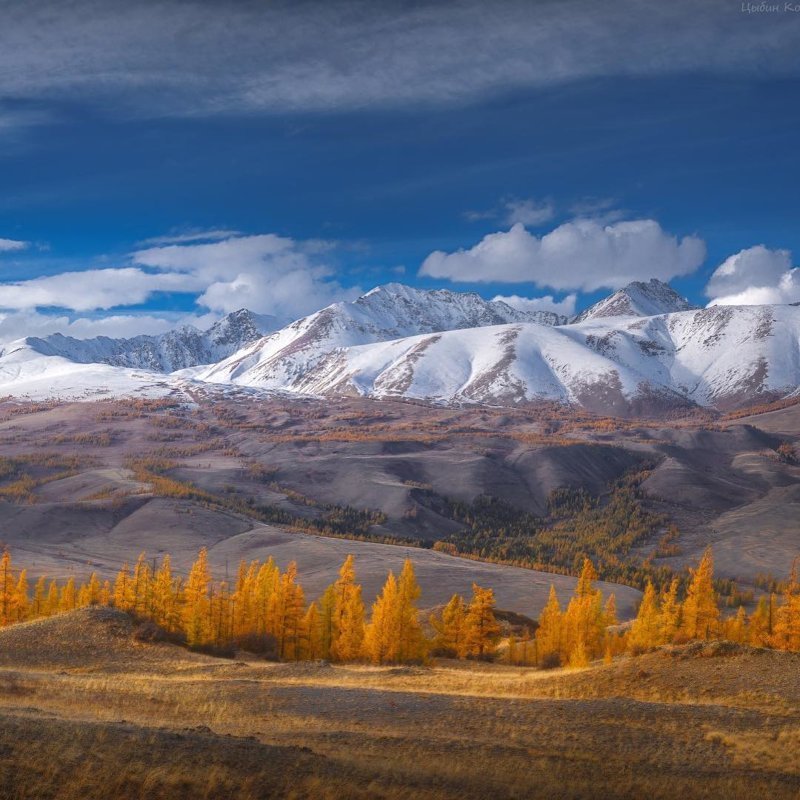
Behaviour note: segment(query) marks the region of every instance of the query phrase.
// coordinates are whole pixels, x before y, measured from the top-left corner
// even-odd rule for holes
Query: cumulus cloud
[[[301,242],[273,234],[248,235],[211,243],[176,245],[144,249],[133,254],[133,261],[142,266],[182,274],[204,285],[197,302],[215,312],[229,312],[245,306],[256,312],[281,316],[301,316],[337,300],[355,297],[362,291],[357,288],[345,289],[335,277],[333,268],[323,258],[332,249],[329,243],[318,241]]]
[[[774,250],[759,245],[741,251],[729,257],[714,271],[706,287],[706,294],[711,300],[709,305],[748,305],[793,303],[800,301],[800,269],[792,267],[791,253],[786,250]]]
[[[604,225],[595,220],[581,219],[563,224],[540,238],[532,234],[519,222],[506,231],[489,234],[472,248],[451,253],[436,250],[426,258],[420,269],[421,275],[461,282],[495,282],[514,283],[529,282],[554,289],[591,291],[602,288],[617,288],[634,280],[654,277],[665,281],[694,271],[705,259],[705,243],[697,237],[688,235],[682,239],[665,232],[655,220],[636,220]]]
[[[730,0],[706,0],[701,4],[687,0],[619,0],[611,5],[582,0],[565,3],[533,3],[516,0],[496,0],[489,14],[482,0],[457,0],[452,3],[383,4],[359,0],[343,0],[333,3],[204,3],[175,0],[135,3],[124,0],[32,0],[4,4],[0,43],[0,98],[113,99],[105,107],[153,115],[194,115],[247,111],[284,112],[468,101],[506,90],[552,85],[592,77],[692,73],[797,75],[796,34],[791,24],[777,24],[770,14],[746,15],[732,12]]]
[[[154,293],[160,291],[189,291],[202,289],[202,284],[193,276],[165,273],[149,273],[135,267],[126,267],[68,272],[21,281],[0,284],[0,308],[22,310],[43,307],[63,308],[78,311],[88,311],[113,308],[122,305],[133,305],[144,302]]]
[[[159,292],[194,294],[198,307],[215,316],[246,307],[258,313],[274,315],[282,319],[301,316],[337,300],[356,297],[361,289],[342,287],[328,259],[332,245],[322,241],[299,241],[273,234],[239,236],[220,231],[187,234],[176,243],[144,248],[131,254],[132,265],[67,272],[0,284],[0,308],[9,311],[29,311],[42,308],[55,308],[78,312],[105,310],[145,303]]]
[[[19,251],[25,249],[29,246],[28,242],[3,238],[0,238],[0,252]]]
[[[501,301],[518,310],[527,312],[538,311],[547,311],[552,312],[570,317],[574,315],[577,297],[574,293],[568,295],[561,300],[557,300],[551,295],[532,298],[528,298],[515,295],[498,295],[493,298],[494,301]]]

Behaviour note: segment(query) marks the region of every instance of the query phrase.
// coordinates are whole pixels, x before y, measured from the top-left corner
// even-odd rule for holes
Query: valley
[[[144,551],[152,558],[169,551],[183,570],[204,545],[217,572],[235,573],[239,560],[273,555],[284,564],[296,559],[303,581],[315,592],[327,586],[347,551],[359,554],[366,594],[374,597],[386,574],[410,552],[418,564],[428,606],[443,602],[455,591],[466,592],[473,580],[495,586],[501,606],[535,618],[543,606],[551,582],[568,594],[584,556],[594,559],[602,580],[613,581],[621,616],[630,616],[648,576],[660,585],[692,564],[713,544],[719,578],[736,582],[736,591],[758,595],[769,576],[781,580],[800,546],[795,512],[800,466],[780,456],[780,446],[797,446],[799,405],[745,417],[686,417],[659,424],[564,412],[558,406],[526,409],[442,408],[402,401],[237,398],[177,394],[165,399],[36,404],[7,401],[0,410],[0,522],[3,542],[37,574],[84,577],[93,569],[107,578]]]

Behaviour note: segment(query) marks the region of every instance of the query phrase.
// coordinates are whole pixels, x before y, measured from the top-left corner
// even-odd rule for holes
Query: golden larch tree
[[[46,605],[46,615],[49,616],[59,613],[60,609],[59,598],[59,588],[56,580],[52,580],[49,584]]]
[[[710,547],[705,551],[697,568],[691,571],[692,578],[688,587],[686,597],[682,609],[682,631],[689,639],[709,639],[716,635],[718,631],[720,615],[716,593],[713,586],[713,577],[714,565],[712,552]]]
[[[209,594],[211,576],[208,565],[206,548],[202,548],[191,568],[186,582],[184,594],[183,624],[188,644],[192,646],[202,645],[208,642],[212,633],[210,613],[211,609]]]
[[[535,638],[537,651],[537,661],[546,665],[551,664],[556,661],[561,662],[562,654],[562,613],[555,586],[551,584],[548,600],[539,617]]]
[[[331,652],[333,643],[335,636],[335,612],[337,592],[335,583],[328,586],[320,599],[319,608],[320,644],[320,653],[319,657],[326,660],[331,658]]]
[[[664,643],[669,643],[673,640],[681,625],[681,604],[678,598],[679,578],[673,578],[668,588],[662,595],[660,602],[660,621],[661,625],[660,640]]]
[[[605,623],[602,604],[602,593],[594,588],[594,582],[598,578],[592,562],[587,558],[584,562],[574,595],[564,614],[562,624],[562,650],[568,663],[573,666],[585,666],[591,659],[601,656],[605,648]]]
[[[495,606],[495,598],[493,589],[481,587],[473,582],[473,594],[466,614],[465,637],[465,651],[467,656],[481,659],[491,657],[495,653],[500,627],[494,614]]]
[[[139,615],[145,616],[150,614],[152,610],[152,572],[150,566],[146,560],[145,553],[141,553],[134,567],[132,580],[133,598],[133,613]]]
[[[747,641],[747,632],[746,628],[747,622],[747,616],[744,606],[739,606],[735,616],[725,621],[723,628],[724,637],[728,640],[737,643],[743,643]]]
[[[317,604],[313,601],[304,614],[301,626],[300,654],[299,658],[307,660],[317,660],[323,658],[323,642],[322,621]]]
[[[125,562],[116,577],[113,594],[113,602],[115,607],[123,611],[129,611],[133,610],[134,602],[134,593],[131,579],[129,565]]]
[[[394,574],[390,571],[382,590],[372,605],[370,621],[365,630],[364,643],[364,656],[374,664],[381,664],[390,663],[398,660],[400,639],[398,606],[399,608],[398,585]]]
[[[417,604],[421,594],[421,589],[417,581],[412,561],[407,557],[397,583],[397,604],[396,608],[397,622],[397,660],[403,663],[422,661],[426,655],[426,643],[422,628]]]
[[[5,626],[11,624],[14,620],[13,616],[15,593],[16,590],[12,566],[11,557],[9,551],[5,550],[0,561],[0,626]]]
[[[430,621],[432,626],[436,632],[433,647],[438,654],[454,658],[463,658],[466,654],[466,607],[463,599],[459,594],[454,594],[442,610],[440,615],[432,615]]]
[[[21,622],[27,619],[30,613],[30,606],[28,594],[29,590],[26,570],[22,569],[19,574],[14,591],[13,612],[14,622]]]
[[[338,661],[350,661],[358,659],[361,655],[364,635],[364,607],[361,586],[356,583],[353,555],[348,555],[340,570],[339,578],[335,584],[335,600],[333,612],[333,636],[331,646],[331,659]]]
[[[178,629],[180,622],[177,604],[176,582],[172,572],[170,555],[166,554],[163,558],[160,566],[156,572],[153,582],[152,599],[152,616],[154,621],[166,630],[172,632]]]
[[[662,633],[663,629],[658,597],[652,581],[648,580],[638,611],[637,616],[632,624],[628,638],[628,648],[635,652],[647,650],[662,644]]]
[[[60,592],[59,601],[59,611],[64,612],[74,610],[77,606],[77,593],[75,581],[74,577],[70,577]]]
[[[782,603],[775,613],[775,622],[773,638],[773,645],[781,649],[798,652],[800,648],[800,577],[798,573],[798,559],[794,560],[789,580],[786,586]]]
[[[32,615],[37,618],[46,615],[46,580],[45,576],[40,576],[35,585],[32,609]]]

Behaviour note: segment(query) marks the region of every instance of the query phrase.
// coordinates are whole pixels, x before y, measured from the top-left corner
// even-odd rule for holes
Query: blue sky
[[[478,291],[484,295],[533,299],[536,306],[574,310],[630,279],[661,277],[699,303],[800,301],[800,231],[800,12],[746,13],[740,3],[597,3],[307,4],[76,3],[72,5],[0,2],[5,24],[0,40],[0,339],[61,329],[79,336],[161,330],[179,320],[203,324],[242,304],[289,319],[387,281]]]

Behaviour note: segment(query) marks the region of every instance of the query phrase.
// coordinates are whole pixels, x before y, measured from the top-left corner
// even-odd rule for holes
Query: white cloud
[[[541,238],[531,234],[519,223],[512,226],[509,231],[489,234],[472,248],[449,253],[435,251],[426,258],[420,270],[421,275],[461,282],[495,282],[514,283],[529,282],[559,290],[591,291],[602,288],[617,288],[632,281],[654,277],[665,281],[694,271],[705,259],[705,243],[696,236],[688,236],[681,239],[666,233],[655,220],[636,220],[603,225],[593,220],[581,219],[563,224]]]
[[[245,306],[258,313],[297,317],[311,312],[334,301],[354,297],[361,293],[359,288],[346,289],[335,279],[332,268],[321,258],[332,248],[329,243],[317,241],[301,242],[273,234],[234,237],[217,242],[199,244],[173,245],[142,250],[132,254],[135,263],[152,268],[191,275],[204,286],[197,303],[217,312],[229,312]]]
[[[526,226],[535,227],[553,219],[555,215],[555,209],[551,200],[543,200],[511,198],[503,200],[497,207],[485,210],[468,210],[463,213],[463,217],[471,222],[487,220],[500,220],[510,226],[518,223]]]
[[[463,213],[463,217],[470,222],[476,222],[478,221],[495,219],[499,216],[495,209],[490,210],[468,210]]]
[[[132,305],[144,302],[156,291],[196,291],[203,287],[194,277],[182,274],[168,273],[153,274],[134,267],[126,267],[68,272],[21,281],[0,284],[0,308],[22,310],[49,307],[63,308],[79,311],[88,311],[111,308],[122,305]]]
[[[0,252],[8,252],[19,251],[25,249],[29,246],[28,242],[3,238],[0,238]]]
[[[555,209],[550,201],[537,202],[531,199],[511,200],[505,203],[506,215],[506,224],[513,225],[518,223],[528,227],[535,227],[553,219],[555,215]]]
[[[113,100],[105,107],[156,115],[190,115],[248,111],[276,112],[462,102],[526,87],[547,86],[590,77],[693,73],[797,75],[796,32],[791,24],[778,24],[771,14],[743,15],[726,0],[708,0],[700,4],[686,0],[621,0],[606,5],[584,0],[565,3],[496,2],[489,13],[482,0],[458,0],[452,3],[383,4],[354,0],[332,3],[204,3],[173,0],[139,3],[122,0],[32,0],[4,4],[0,32],[0,97]]]
[[[112,337],[130,337],[142,334],[155,334],[162,333],[182,323],[195,323],[194,317],[186,317],[179,320],[151,315],[114,315],[98,318],[79,318],[73,319],[66,315],[46,314],[33,311],[20,311],[11,313],[0,313],[0,343],[5,343],[28,336],[41,337],[56,333],[83,339],[102,335]]]
[[[574,220],[581,219],[592,220],[600,224],[608,224],[623,220],[629,213],[618,207],[616,199],[611,198],[584,198],[572,204],[569,210]]]
[[[711,300],[710,305],[749,305],[794,303],[800,300],[800,269],[792,267],[791,253],[786,250],[772,250],[761,244],[741,251],[729,257],[714,271],[706,287],[705,293]]]
[[[139,245],[145,247],[160,246],[176,244],[184,244],[205,241],[205,242],[216,241],[241,235],[239,231],[224,229],[211,229],[209,230],[191,230],[153,237],[141,241]]]
[[[494,301],[501,301],[518,310],[526,312],[537,311],[548,311],[570,317],[574,315],[577,297],[574,293],[568,295],[561,300],[557,300],[551,295],[532,298],[528,298],[515,295],[498,295],[493,298]]]
[[[196,304],[217,315],[246,307],[258,313],[271,314],[283,318],[301,316],[337,300],[355,297],[361,292],[358,288],[346,289],[340,284],[325,257],[332,248],[330,243],[314,240],[300,242],[273,234],[229,237],[207,242],[209,232],[204,232],[202,243],[184,243],[145,248],[132,254],[133,266],[73,271],[0,284],[0,310],[31,310],[39,308],[60,308],[80,312],[110,309],[144,303],[158,292],[177,292],[197,295]],[[229,233],[216,230],[217,237]]]

